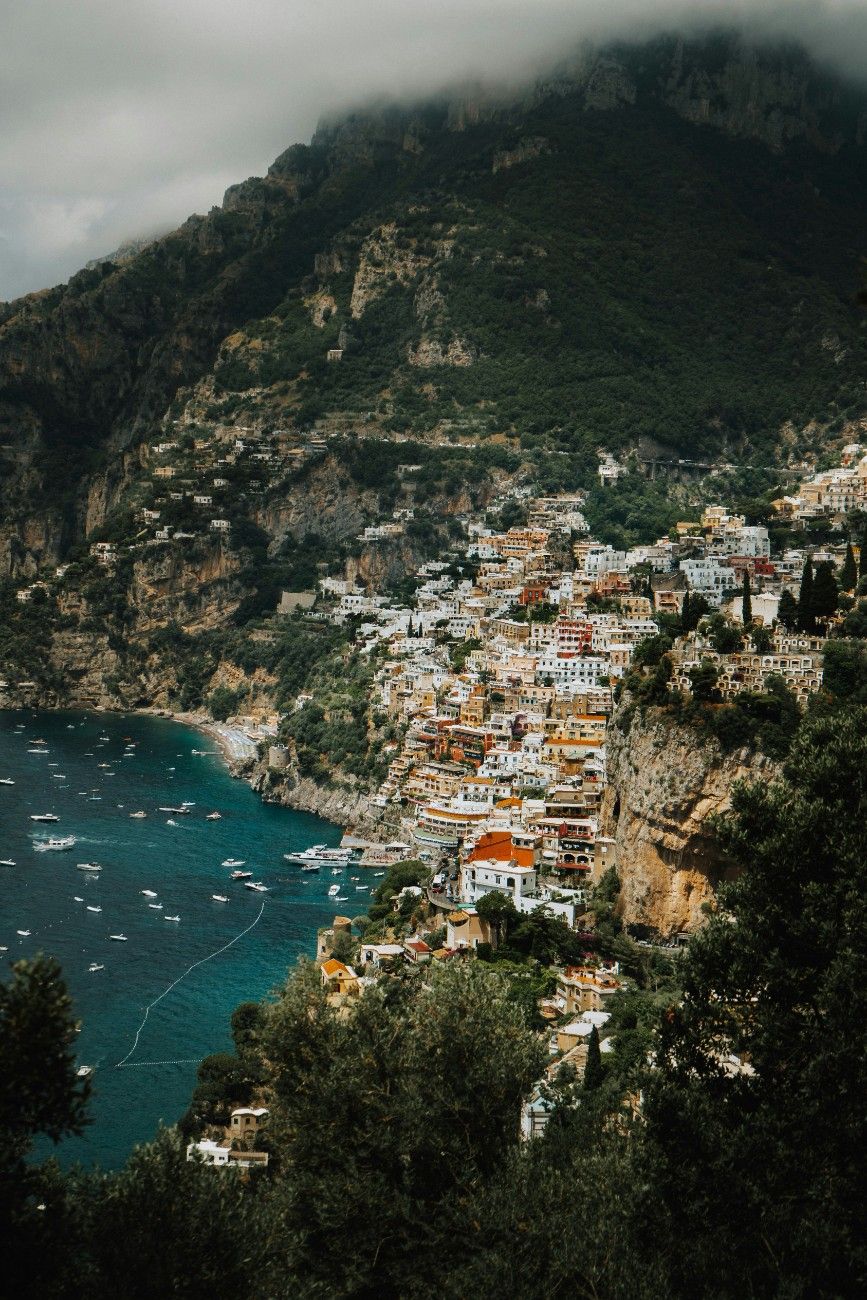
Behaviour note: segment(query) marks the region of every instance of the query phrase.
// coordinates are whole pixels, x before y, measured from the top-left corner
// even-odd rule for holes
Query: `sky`
[[[227,186],[263,171],[286,146],[309,139],[319,118],[376,96],[418,97],[459,82],[508,83],[530,78],[582,38],[637,37],[705,21],[740,21],[803,40],[814,53],[846,73],[867,78],[867,0],[0,0],[0,301],[62,281],[91,258],[108,253],[128,239],[161,233],[220,202]]]

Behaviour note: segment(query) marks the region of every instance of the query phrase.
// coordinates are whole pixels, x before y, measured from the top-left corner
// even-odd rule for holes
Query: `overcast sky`
[[[867,0],[497,0],[0,0],[0,300],[61,281],[89,260],[132,238],[173,228],[191,213],[218,204],[227,185],[264,171],[276,155],[295,141],[307,140],[321,115],[383,92],[413,96],[465,79],[510,80],[531,74],[583,36],[646,35],[649,28],[682,24],[698,14],[726,19],[747,16],[796,35],[848,72],[863,72],[867,61]]]

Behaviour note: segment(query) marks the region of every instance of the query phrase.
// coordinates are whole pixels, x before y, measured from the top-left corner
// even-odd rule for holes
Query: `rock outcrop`
[[[615,840],[615,860],[621,883],[618,911],[625,925],[643,925],[665,936],[695,929],[703,920],[702,904],[712,901],[716,887],[730,869],[714,838],[708,819],[729,809],[732,790],[737,780],[773,777],[776,766],[765,757],[744,749],[725,756],[715,741],[707,740],[693,729],[677,723],[659,709],[635,713],[624,731],[614,719],[608,735],[608,785],[603,804],[600,833]]]

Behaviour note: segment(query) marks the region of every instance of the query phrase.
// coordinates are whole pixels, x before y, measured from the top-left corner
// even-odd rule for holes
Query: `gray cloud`
[[[794,34],[847,74],[867,73],[867,7],[864,0],[742,0],[244,0],[139,0],[134,4],[108,0],[27,0],[14,6],[7,0],[0,39],[0,300],[62,280],[89,259],[128,239],[166,229],[219,201],[227,185],[263,170],[291,142],[308,139],[319,116],[377,94],[419,95],[462,80],[511,81],[532,74],[582,37],[644,36],[659,28],[725,20],[742,21],[773,35]]]

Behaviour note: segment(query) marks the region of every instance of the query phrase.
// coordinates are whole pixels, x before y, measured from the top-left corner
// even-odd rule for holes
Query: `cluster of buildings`
[[[817,474],[803,481],[797,495],[783,496],[773,503],[775,511],[783,518],[803,521],[820,518],[843,519],[853,510],[867,510],[867,456],[864,446],[854,443],[843,448],[840,465]]]

